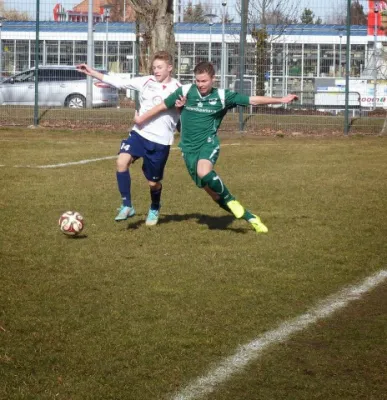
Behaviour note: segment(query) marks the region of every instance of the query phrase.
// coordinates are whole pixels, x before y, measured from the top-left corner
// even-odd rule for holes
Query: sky
[[[317,18],[319,16],[324,20],[325,17],[333,14],[336,10],[339,12],[345,11],[346,0],[283,0],[286,1],[292,1],[297,4],[302,13],[303,8],[308,8],[312,10]],[[80,0],[75,1],[69,0],[40,0],[40,18],[42,20],[53,20],[53,15],[52,11],[56,3],[60,2],[66,10],[71,9],[82,1]],[[34,20],[35,19],[36,13],[36,3],[38,0],[4,0],[5,9],[15,9],[19,11],[28,12]],[[193,4],[200,2],[203,4],[209,4],[214,13],[220,13],[221,5],[222,0],[192,0]],[[228,12],[231,17],[236,14],[235,4],[236,0],[228,0],[227,8]],[[366,12],[368,8],[368,0],[359,0]],[[183,4],[187,4],[189,0],[181,0]],[[276,2],[280,0],[272,0]]]

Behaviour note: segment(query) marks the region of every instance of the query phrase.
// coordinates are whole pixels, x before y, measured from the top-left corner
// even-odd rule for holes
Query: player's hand
[[[175,105],[176,108],[180,108],[184,106],[186,102],[186,96],[180,96],[179,99],[176,100]]]
[[[138,111],[136,109],[134,119],[134,123],[139,126],[141,126],[143,123],[141,116],[140,116]]]
[[[77,64],[76,68],[78,71],[84,73],[84,74],[92,76],[92,68],[90,68],[87,64],[83,63],[78,65]]]
[[[293,102],[291,101],[295,101],[298,100],[298,96],[294,94],[288,94],[288,95],[283,97],[281,100],[281,102],[287,104]]]

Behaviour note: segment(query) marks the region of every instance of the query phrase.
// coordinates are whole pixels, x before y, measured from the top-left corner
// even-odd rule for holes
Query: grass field
[[[217,171],[240,201],[259,215],[269,228],[268,235],[258,235],[243,221],[237,221],[220,209],[189,180],[178,149],[172,150],[164,182],[162,215],[159,225],[149,229],[144,223],[149,203],[149,193],[138,162],[132,169],[132,198],[138,214],[127,222],[115,224],[114,217],[120,202],[116,186],[114,157],[123,132],[79,132],[44,130],[0,129],[1,194],[0,203],[0,399],[125,400],[178,399],[245,400],[270,399],[387,399],[387,373],[387,279],[338,310],[280,340],[268,340],[262,352],[240,369],[234,363],[219,384],[212,372],[243,346],[270,332],[276,333],[281,325],[305,315],[323,300],[380,272],[387,274],[387,137],[273,137],[261,138],[237,137],[223,140]],[[77,238],[66,237],[58,230],[57,221],[61,212],[74,209],[84,215],[86,222],[84,234]],[[210,374],[211,390],[186,391],[198,378]],[[105,157],[100,161],[62,166],[54,165]]]

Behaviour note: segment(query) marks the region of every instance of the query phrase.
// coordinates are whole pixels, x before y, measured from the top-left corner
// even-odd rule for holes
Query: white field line
[[[16,165],[12,167],[17,168],[30,168],[43,169],[58,168],[71,166],[76,165],[81,165],[99,161],[109,160],[112,159],[117,158],[117,156],[107,156],[107,157],[88,159],[72,162],[53,164],[36,166],[32,165]],[[234,143],[230,144],[225,144],[221,146],[236,146],[241,145],[238,143]],[[176,150],[179,148],[175,147],[174,147],[170,149],[172,150]],[[0,163],[0,167],[6,167],[6,165],[1,165]]]
[[[76,165],[88,164],[89,163],[117,158],[117,156],[107,156],[107,157],[88,159],[72,162],[53,164],[36,166],[32,165],[24,165],[26,166],[19,165],[15,165],[14,168],[32,168],[43,169],[58,168]]]
[[[271,345],[280,343],[285,341],[292,335],[305,329],[319,320],[330,317],[334,313],[344,308],[352,301],[360,299],[363,295],[380,284],[387,279],[387,270],[382,270],[377,273],[367,278],[359,285],[346,288],[320,302],[318,305],[299,317],[286,321],[275,329],[265,333],[249,343],[243,345],[238,348],[234,355],[227,357],[216,366],[207,372],[207,374],[195,380],[172,397],[173,400],[192,400],[201,398],[216,390],[217,386],[225,382],[235,374],[242,371],[248,364],[259,359],[265,349]]]

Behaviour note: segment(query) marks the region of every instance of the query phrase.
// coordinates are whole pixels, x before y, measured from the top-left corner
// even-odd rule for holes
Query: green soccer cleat
[[[248,222],[250,223],[257,233],[266,233],[268,232],[268,228],[264,225],[258,216],[253,214],[254,216],[254,218],[249,219]]]
[[[123,205],[118,209],[119,211],[119,212],[115,218],[115,221],[119,222],[127,219],[135,215],[135,211],[134,207],[123,206]]]
[[[145,222],[147,226],[153,226],[157,224],[159,219],[159,210],[157,210],[149,209],[149,211]]]
[[[227,201],[227,205],[230,210],[234,215],[237,219],[242,218],[245,212],[245,210],[243,206],[236,200],[232,200],[228,202]]]

